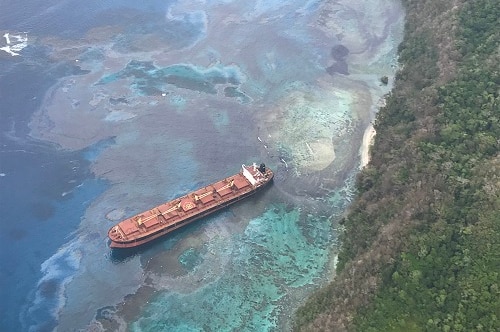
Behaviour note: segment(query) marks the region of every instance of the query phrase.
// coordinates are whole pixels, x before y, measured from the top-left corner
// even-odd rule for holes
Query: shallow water
[[[352,182],[360,163],[360,149],[364,131],[372,121],[378,100],[391,88],[378,83],[381,76],[393,77],[396,47],[401,37],[402,11],[397,1],[262,1],[240,2],[223,0],[206,2],[180,1],[139,5],[111,2],[84,9],[88,16],[70,32],[56,34],[52,25],[31,38],[31,53],[20,54],[21,61],[38,61],[29,55],[42,48],[49,62],[70,64],[77,69],[51,86],[30,122],[31,137],[60,145],[66,152],[79,153],[88,162],[92,175],[108,186],[91,189],[94,195],[87,203],[68,241],[40,264],[37,282],[20,316],[25,330],[56,329],[60,331],[83,328],[148,331],[282,330],[289,328],[292,312],[313,289],[329,281],[334,272],[338,220],[353,195]],[[105,233],[116,221],[238,171],[240,163],[264,162],[277,173],[273,186],[256,196],[137,250],[109,251]],[[48,18],[66,13],[72,1],[46,8],[32,22],[35,27]],[[63,201],[61,209],[71,208],[70,203]],[[341,57],[334,51],[343,45]],[[76,202],[84,200],[75,194]]]

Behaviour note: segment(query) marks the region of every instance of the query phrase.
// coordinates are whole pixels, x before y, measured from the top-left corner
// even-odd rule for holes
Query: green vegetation
[[[498,23],[500,5],[497,0],[452,1],[448,0],[404,0],[407,10],[405,37],[399,49],[401,69],[396,76],[395,87],[377,116],[376,127],[377,132],[370,165],[362,171],[357,180],[359,195],[343,223],[345,227],[336,280],[313,296],[296,314],[296,330],[417,331],[500,331],[500,154],[500,30]]]

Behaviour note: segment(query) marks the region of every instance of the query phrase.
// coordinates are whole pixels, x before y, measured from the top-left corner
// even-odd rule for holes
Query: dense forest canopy
[[[405,37],[399,49],[400,69],[386,104],[378,113],[375,126],[377,134],[371,153],[371,162],[359,175],[357,181],[358,196],[343,222],[345,228],[335,281],[311,297],[296,314],[295,330],[410,331],[500,331],[500,25],[500,2],[496,0],[403,0],[406,10]]]

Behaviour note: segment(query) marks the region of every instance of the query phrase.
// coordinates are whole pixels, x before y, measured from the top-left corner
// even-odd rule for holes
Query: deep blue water
[[[0,227],[0,282],[1,286],[0,325],[4,331],[17,331],[21,329],[19,317],[23,306],[41,276],[40,265],[56,251],[62,244],[66,242],[79,223],[88,202],[102,192],[105,186],[104,182],[92,178],[88,168],[89,163],[84,159],[82,152],[71,153],[65,152],[45,143],[32,140],[27,136],[28,130],[27,123],[32,113],[36,110],[46,91],[56,79],[68,73],[67,68],[56,66],[48,70],[40,67],[26,66],[20,62],[0,77],[0,109],[1,115],[0,156]],[[17,61],[17,59],[1,58],[0,62]]]
[[[54,62],[48,59],[43,48],[31,45],[23,49],[21,57],[13,57],[4,52],[0,53],[0,283],[0,331],[22,331],[21,320],[46,321],[47,325],[39,328],[51,330],[55,325],[46,311],[25,313],[26,300],[33,301],[35,288],[42,275],[41,264],[54,254],[59,247],[70,240],[80,221],[88,204],[104,191],[106,183],[93,177],[89,170],[88,157],[99,153],[99,146],[82,151],[70,152],[64,151],[55,146],[29,138],[28,122],[41,103],[48,89],[56,83],[59,78],[80,73],[80,68],[71,64]],[[90,28],[99,25],[99,21],[109,22],[106,12],[107,8],[119,5],[126,9],[138,6],[136,1],[101,1],[93,3],[75,1],[0,1],[0,30],[14,33],[27,32],[38,36],[49,35],[79,36]],[[57,272],[53,279],[54,283],[44,286],[44,300],[49,302],[57,296]],[[152,1],[147,4],[138,3],[152,10],[165,7],[165,1]]]
[[[87,31],[92,28],[103,25],[113,23],[113,20],[120,20],[119,16],[109,14],[108,10],[111,9],[121,8],[125,11],[133,11],[140,8],[142,12],[164,12],[171,0],[161,1],[156,0],[144,2],[140,2],[132,0],[111,0],[88,2],[84,1],[64,0],[42,0],[20,1],[11,1],[1,0],[0,5],[1,10],[0,15],[1,29],[32,32],[38,36],[51,35],[70,37],[80,36]]]

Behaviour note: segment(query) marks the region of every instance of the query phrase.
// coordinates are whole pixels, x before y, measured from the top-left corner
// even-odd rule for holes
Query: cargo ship
[[[132,248],[146,243],[165,235],[190,223],[252,195],[273,181],[274,172],[261,163],[258,167],[255,163],[249,166],[243,165],[241,171],[234,175],[167,202],[124,220],[109,229],[108,234],[111,248]]]

